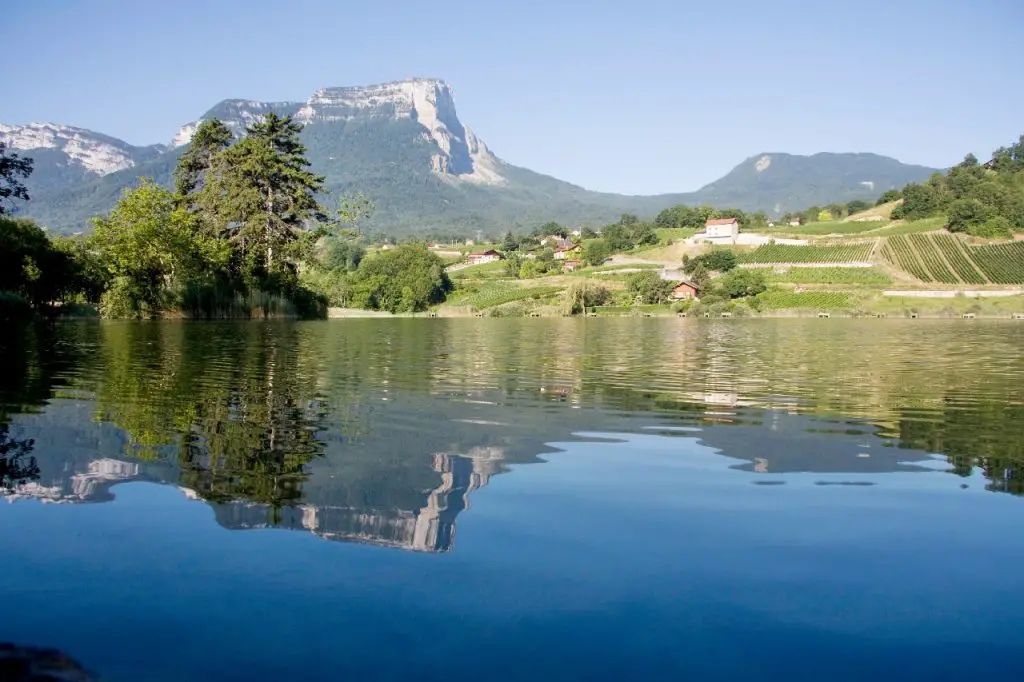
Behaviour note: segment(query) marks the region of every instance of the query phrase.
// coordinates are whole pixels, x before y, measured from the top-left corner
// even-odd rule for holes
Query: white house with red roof
[[[707,239],[728,239],[735,240],[739,234],[739,221],[735,218],[716,218],[707,220],[705,224],[705,234]]]

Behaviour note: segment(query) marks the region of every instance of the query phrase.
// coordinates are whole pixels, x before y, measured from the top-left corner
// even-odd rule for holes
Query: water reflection
[[[32,497],[53,502],[106,501],[117,482],[139,480],[172,484],[214,508],[217,521],[227,528],[279,527],[311,532],[321,537],[426,551],[452,549],[458,515],[468,507],[470,494],[513,464],[538,462],[554,443],[584,432],[651,433],[696,440],[737,461],[732,467],[759,475],[755,484],[784,484],[787,473],[816,472],[820,485],[874,485],[877,473],[947,470],[966,478],[980,471],[989,490],[1024,495],[1024,372],[1019,325],[980,323],[964,327],[949,323],[760,321],[719,323],[667,320],[361,320],[310,324],[135,324],[67,325],[43,331],[28,328],[5,340],[9,368],[0,383],[0,447],[9,499]],[[935,467],[934,454],[948,456],[949,466]]]

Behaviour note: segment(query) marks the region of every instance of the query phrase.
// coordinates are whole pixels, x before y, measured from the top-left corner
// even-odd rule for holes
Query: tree
[[[539,237],[552,236],[556,236],[564,238],[568,237],[569,233],[567,228],[554,221],[550,221],[539,226],[533,231],[533,235]]]
[[[652,304],[661,303],[669,299],[673,288],[672,283],[662,279],[658,273],[648,270],[631,276],[628,282],[628,290],[633,294],[639,296],[644,303]]]
[[[588,226],[584,226],[581,230],[581,239],[593,239],[598,237],[597,232]]]
[[[633,224],[630,236],[630,240],[632,244],[637,246],[644,245],[653,245],[658,243],[659,239],[656,231],[653,225],[649,223],[638,222]]]
[[[726,274],[721,280],[722,285],[730,298],[737,298],[749,296],[755,296],[767,289],[765,274],[758,269],[736,269]]]
[[[729,250],[721,249],[716,249],[695,259],[709,271],[727,272],[737,267],[738,263],[735,253]]]
[[[876,203],[875,206],[899,200],[903,196],[899,189],[890,189],[883,193]]]
[[[852,215],[869,209],[872,206],[869,202],[861,200],[852,200],[846,204],[845,208],[847,215]]]
[[[268,274],[287,269],[289,256],[296,257],[301,255],[289,251],[289,247],[297,243],[307,222],[326,219],[315,195],[323,190],[323,177],[310,172],[305,148],[298,136],[303,126],[294,122],[291,116],[282,117],[270,112],[263,120],[248,127],[246,137],[223,152],[224,171],[222,181],[207,183],[206,190],[222,197],[221,230],[229,235],[241,251],[249,274]],[[307,239],[300,244],[309,245]]]
[[[518,242],[512,232],[508,231],[505,236],[503,242],[503,249],[506,251],[513,251],[517,250],[519,246]]]
[[[101,298],[101,306],[105,314],[121,317],[157,316],[172,306],[175,290],[188,282],[199,282],[224,266],[227,256],[225,246],[214,238],[203,236],[198,216],[179,205],[178,196],[144,178],[138,187],[125,190],[120,201],[108,216],[93,218],[94,231],[89,244],[97,249],[112,279],[110,288]]]
[[[350,301],[357,307],[395,312],[417,312],[444,301],[452,286],[441,259],[421,244],[404,244],[364,260],[353,278]]]
[[[230,129],[217,118],[202,121],[196,130],[187,148],[180,158],[174,173],[175,189],[178,195],[184,200],[202,187],[205,174],[210,171],[219,154],[230,146],[233,140],[233,135]]]
[[[948,209],[948,229],[952,232],[965,232],[988,221],[993,212],[988,206],[977,199],[959,199],[952,202]]]
[[[33,159],[23,157],[12,151],[8,151],[5,142],[0,141],[0,216],[10,211],[10,199],[30,200],[27,189],[19,179],[27,179],[33,170]]]
[[[13,293],[22,298],[34,308],[40,309],[77,291],[76,264],[72,255],[54,246],[44,231],[31,220],[0,216],[0,291]]]
[[[589,265],[594,266],[600,265],[610,256],[610,250],[607,243],[604,239],[596,239],[585,243],[583,247],[582,259]]]
[[[513,251],[507,254],[503,263],[503,268],[507,276],[514,278],[519,278],[521,273],[521,268],[523,259],[519,254]]]

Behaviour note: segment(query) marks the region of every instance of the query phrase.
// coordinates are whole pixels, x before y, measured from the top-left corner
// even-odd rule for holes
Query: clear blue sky
[[[863,0],[859,2],[773,0],[633,0],[620,2],[536,0],[353,1],[347,0],[35,0],[5,3],[0,9],[7,60],[0,109],[1,122],[51,121],[89,128],[138,144],[168,141],[182,123],[196,118],[221,99],[304,100],[318,87],[375,83],[413,76],[441,76],[454,87],[459,115],[502,159],[594,189],[631,193],[687,191],[713,180],[747,157],[762,152],[870,151],[925,165],[953,165],[969,150],[982,157],[1024,132],[1024,3],[1019,0]]]

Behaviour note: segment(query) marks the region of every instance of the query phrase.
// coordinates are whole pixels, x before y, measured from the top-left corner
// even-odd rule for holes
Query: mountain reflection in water
[[[218,523],[233,530],[272,527],[312,532],[322,538],[431,552],[452,550],[458,515],[469,507],[470,494],[515,465],[541,462],[555,443],[581,439],[586,432],[691,438],[734,460],[730,468],[757,474],[758,484],[785,484],[787,474],[814,473],[818,485],[877,485],[883,472],[950,472],[996,492],[1024,493],[1024,373],[1019,326],[994,323],[875,322],[608,320],[360,320],[341,322],[292,324],[105,323],[22,329],[4,342],[8,368],[0,379],[0,420],[4,425],[5,497],[53,502],[111,501],[117,482],[148,481],[172,485],[212,506]],[[927,338],[928,355],[912,352]]]

